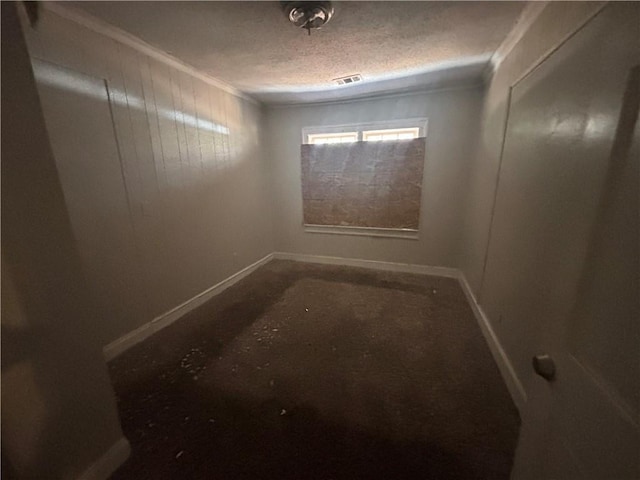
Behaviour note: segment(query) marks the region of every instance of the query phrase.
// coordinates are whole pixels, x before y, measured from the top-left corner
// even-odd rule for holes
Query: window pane
[[[371,141],[407,139],[419,138],[419,127],[413,127],[411,128],[391,129],[379,130],[363,131],[363,141]]]
[[[344,143],[353,142],[357,141],[357,132],[350,132],[344,133],[340,133],[309,134],[307,136],[307,143],[312,144],[329,144]]]

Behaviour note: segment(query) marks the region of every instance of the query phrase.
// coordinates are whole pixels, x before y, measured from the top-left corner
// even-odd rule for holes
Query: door
[[[516,332],[511,349],[515,366],[520,373],[528,395],[513,473],[514,479],[640,479],[640,314],[638,210],[640,146],[638,107],[640,99],[640,4],[612,2],[512,88],[508,121],[482,296],[486,311],[500,315],[504,327]],[[533,372],[532,356],[546,353],[555,363],[555,377],[548,379]]]

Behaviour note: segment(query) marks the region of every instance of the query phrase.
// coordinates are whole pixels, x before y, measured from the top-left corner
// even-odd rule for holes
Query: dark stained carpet
[[[274,260],[190,314],[109,363],[123,429],[132,446],[132,457],[113,475],[113,479],[352,479],[508,479],[520,423],[520,419],[457,280]]]

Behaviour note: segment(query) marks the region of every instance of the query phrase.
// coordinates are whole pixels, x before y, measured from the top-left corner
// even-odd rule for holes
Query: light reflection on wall
[[[41,83],[92,97],[101,100],[107,100],[104,96],[104,91],[93,88],[92,84],[84,80],[83,75],[43,61],[34,61],[33,66],[36,79]],[[175,117],[179,115],[180,119],[186,124],[202,130],[229,135],[231,130],[223,125],[204,119],[195,117],[183,111],[178,111],[157,106],[157,114],[173,121]],[[115,88],[107,81],[109,90],[112,94],[110,100],[120,106],[145,110],[145,100]],[[120,99],[127,99],[125,103]]]
[[[589,140],[599,140],[608,138],[611,131],[615,130],[617,123],[617,118],[613,115],[601,113],[594,113],[596,114],[589,115],[585,130],[585,137]]]
[[[226,93],[217,92],[213,86],[203,98],[182,99],[173,97],[171,82],[162,77],[153,79],[149,92],[132,92],[114,82],[106,81],[107,89],[96,88],[96,78],[34,57],[32,63],[36,79],[40,84],[111,103],[113,108],[134,109],[146,115],[151,129],[164,128],[151,142],[158,142],[154,161],[158,168],[167,172],[166,181],[172,187],[207,179],[215,181],[223,171],[236,167],[255,154],[258,144],[258,131],[252,113],[245,111],[245,101]],[[204,169],[205,175],[178,175],[176,170],[200,166]],[[224,119],[205,118],[215,112]],[[172,125],[172,131],[166,130],[168,124]],[[117,136],[122,131],[116,127]]]
[[[559,107],[550,112],[547,119],[542,123],[518,122],[509,127],[513,129],[513,133],[530,139],[534,139],[539,137],[560,142],[573,143],[581,141],[586,142],[599,142],[607,139],[612,129],[616,129],[617,117],[609,112],[559,113]]]

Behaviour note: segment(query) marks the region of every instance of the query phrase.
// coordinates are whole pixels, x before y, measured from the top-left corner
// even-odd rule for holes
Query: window
[[[357,124],[310,127],[305,127],[302,132],[302,144],[327,144],[348,143],[362,141],[384,141],[409,140],[422,137],[426,137],[427,123],[427,118],[417,118],[419,119],[398,120]]]
[[[426,118],[378,123],[310,127],[303,129],[301,152],[301,180],[303,208],[303,223],[307,232],[317,232],[417,238],[419,224],[423,170],[426,148]]]
[[[327,133],[309,134],[307,139],[307,143],[312,144],[328,144],[345,143],[354,142],[358,140],[358,132],[347,132],[345,133]]]
[[[419,137],[420,129],[419,127],[414,127],[410,128],[390,129],[362,131],[362,141],[378,141],[401,140],[414,139]]]
[[[357,132],[321,133],[307,134],[307,144],[329,144],[354,142],[359,140],[364,141],[378,141],[403,140],[419,138],[420,134],[420,127],[412,127],[410,128],[399,128],[376,130],[366,130]]]

